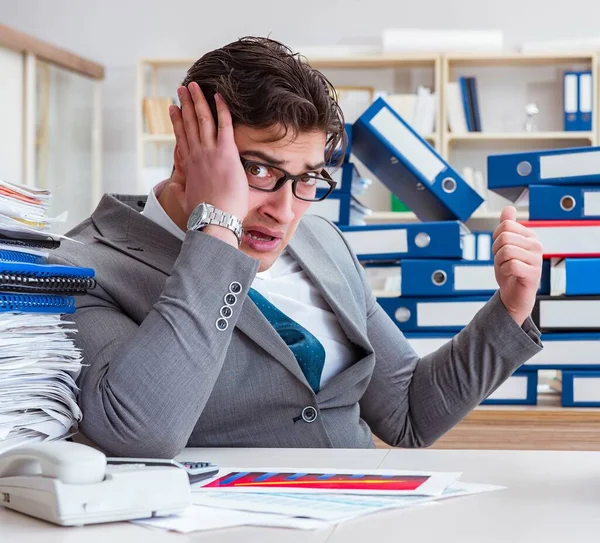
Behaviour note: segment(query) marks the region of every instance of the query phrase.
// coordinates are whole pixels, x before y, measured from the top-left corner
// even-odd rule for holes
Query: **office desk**
[[[399,541],[481,543],[520,542],[533,543],[598,542],[600,538],[600,452],[408,450],[336,450],[188,449],[180,458],[195,460],[207,459],[225,466],[248,467],[283,467],[308,466],[369,469],[374,468],[414,469],[463,472],[462,481],[495,484],[508,486],[507,490],[455,499],[410,509],[383,512],[363,517],[325,530],[313,532],[268,528],[237,528],[185,535],[151,530],[126,523],[75,528],[61,528],[0,508],[0,541],[10,543],[137,543],[242,542],[279,543],[353,543]]]

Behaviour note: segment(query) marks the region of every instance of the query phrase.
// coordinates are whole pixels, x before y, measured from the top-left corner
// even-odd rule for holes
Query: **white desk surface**
[[[399,541],[480,543],[521,542],[532,543],[599,542],[600,538],[600,452],[409,450],[361,450],[189,449],[179,457],[190,460],[208,460],[224,466],[246,467],[302,467],[422,469],[436,471],[462,471],[462,481],[508,486],[508,490],[454,499],[404,510],[387,511],[367,516],[316,532],[273,528],[241,527],[210,532],[199,532],[186,535],[152,530],[127,523],[120,523],[74,528],[62,528],[0,508],[0,541],[10,543],[114,543],[122,541],[130,543],[247,542],[273,543],[304,542],[334,543]]]

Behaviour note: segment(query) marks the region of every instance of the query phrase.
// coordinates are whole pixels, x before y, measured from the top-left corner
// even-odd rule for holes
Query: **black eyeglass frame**
[[[284,176],[277,180],[273,188],[268,189],[257,187],[249,183],[250,188],[264,192],[275,192],[284,186],[287,181],[292,180],[292,191],[294,196],[302,201],[315,202],[323,201],[331,194],[337,185],[337,181],[333,180],[325,169],[321,170],[320,175],[309,173],[305,173],[297,175],[293,175],[278,166],[267,163],[240,157],[244,169],[252,165],[260,166],[274,169],[282,173]],[[309,199],[298,196],[296,192],[296,187],[298,182],[304,177],[310,177],[318,179],[322,179],[328,183],[330,188],[325,194],[317,199]]]

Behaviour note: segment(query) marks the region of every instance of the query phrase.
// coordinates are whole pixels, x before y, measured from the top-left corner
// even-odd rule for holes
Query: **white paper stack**
[[[81,412],[76,402],[77,388],[74,381],[81,367],[81,353],[75,346],[71,336],[74,330],[65,328],[69,323],[61,320],[58,314],[0,313],[0,453],[24,443],[64,438],[74,433],[81,418]]]
[[[77,390],[75,379],[81,367],[82,357],[72,338],[75,331],[71,323],[60,319],[74,310],[74,297],[55,291],[63,282],[57,271],[49,271],[47,260],[50,250],[60,245],[60,237],[49,233],[52,224],[58,220],[47,217],[51,196],[50,192],[0,181],[0,265],[5,271],[0,272],[0,453],[27,443],[65,438],[75,433],[82,415],[77,403]],[[43,276],[44,282],[35,281]]]

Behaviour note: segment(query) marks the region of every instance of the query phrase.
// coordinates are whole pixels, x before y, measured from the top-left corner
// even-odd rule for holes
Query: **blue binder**
[[[403,296],[472,296],[491,295],[498,290],[493,262],[479,261],[433,260],[422,260],[404,259],[401,263],[401,292]],[[550,294],[550,261],[544,261],[542,279],[539,292],[543,294]]]
[[[561,403],[563,407],[600,407],[600,371],[562,371],[562,380]],[[588,387],[584,394],[580,389],[575,391],[575,382],[580,381],[585,379],[594,380],[596,386]],[[597,393],[595,396],[592,391],[596,387]]]
[[[593,125],[592,121],[593,117],[593,92],[594,94],[592,71],[586,71],[578,72],[578,123],[580,131],[591,131]]]
[[[529,189],[529,220],[600,220],[600,186],[564,185],[531,185]]]
[[[519,369],[513,373],[513,375],[494,392],[483,401],[481,405],[537,405],[537,400],[538,376],[538,371],[528,371],[523,369]],[[519,390],[508,394],[503,390],[503,385],[508,385],[515,380],[524,380],[525,387],[522,394],[521,387],[517,387]]]
[[[463,103],[463,109],[467,126],[467,130],[471,132],[475,131],[474,124],[474,119],[472,102],[470,94],[471,92],[469,87],[467,78],[461,75],[458,80],[459,86],[461,91],[461,95]]]
[[[360,226],[349,226],[340,228],[353,251],[360,260],[396,260],[404,258],[452,258],[461,259],[463,250],[462,237],[470,233],[466,226],[458,221],[400,224],[391,224]]]
[[[483,201],[480,195],[407,123],[391,108],[383,98],[378,98],[361,116],[353,125],[353,153],[385,185],[423,221],[452,220],[466,221]]]
[[[566,71],[563,75],[563,101],[564,123],[564,131],[580,131],[579,110],[579,72],[573,71]]]
[[[0,261],[9,262],[18,262],[36,264],[44,264],[45,262],[44,257],[32,254],[26,252],[22,252],[6,250],[0,250]]]
[[[308,213],[321,216],[331,221],[339,226],[349,225],[350,221],[350,212],[352,195],[344,192],[333,191],[324,201],[312,203]]]
[[[402,296],[401,297],[389,298],[382,297],[377,299],[378,303],[403,332],[457,332],[463,329],[472,319],[475,315],[489,300],[490,296],[455,297],[437,298],[414,298]]]
[[[569,296],[589,296],[593,295],[600,296],[600,258],[567,258],[553,264],[551,272],[552,294],[556,296],[564,295]]]
[[[525,152],[506,154],[489,155],[487,159],[488,188],[512,201],[517,200],[528,186],[535,185],[589,185],[600,184],[600,147],[578,147],[562,149]]]
[[[75,313],[75,301],[74,297],[68,296],[24,294],[0,294],[0,312],[5,313],[9,312],[18,313],[68,314]]]
[[[564,333],[543,333],[540,339],[545,347],[525,363],[521,368],[528,370],[566,370],[593,369],[600,370],[600,333],[579,333],[568,332]],[[424,356],[439,349],[456,335],[454,332],[406,332],[404,335],[419,356]]]

